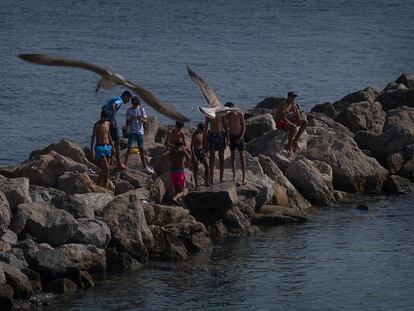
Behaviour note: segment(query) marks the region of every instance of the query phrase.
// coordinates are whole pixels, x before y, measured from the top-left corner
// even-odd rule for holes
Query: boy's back
[[[96,144],[99,145],[108,145],[110,144],[109,137],[110,127],[110,123],[107,121],[101,122],[103,121],[99,121],[94,124],[95,129],[96,139]]]

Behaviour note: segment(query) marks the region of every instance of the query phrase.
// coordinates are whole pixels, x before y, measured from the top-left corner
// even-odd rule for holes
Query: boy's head
[[[224,106],[226,106],[224,107],[234,108],[235,104],[234,106],[234,103],[230,102],[226,102]]]
[[[129,102],[132,96],[132,94],[127,90],[123,92],[121,96],[122,99],[124,103],[125,103]]]
[[[175,127],[176,128],[181,130],[184,126],[184,123],[177,121],[176,120]]]
[[[182,139],[178,139],[175,143],[175,149],[178,150],[182,148],[184,144],[183,143]]]
[[[134,96],[131,98],[131,102],[132,106],[136,107],[140,105],[140,100],[138,96]]]
[[[104,109],[102,110],[101,111],[100,117],[102,121],[106,121],[108,118],[108,114]]]
[[[204,131],[205,127],[205,124],[203,123],[198,123],[197,128],[197,130],[202,131]]]

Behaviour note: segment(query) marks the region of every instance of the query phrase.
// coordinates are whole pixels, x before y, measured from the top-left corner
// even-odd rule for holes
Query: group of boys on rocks
[[[187,194],[185,168],[190,166],[194,175],[195,191],[199,190],[198,177],[198,167],[199,163],[203,164],[205,173],[204,178],[206,188],[214,184],[214,164],[216,151],[218,151],[220,179],[223,183],[224,161],[224,153],[228,144],[231,152],[232,181],[236,181],[236,150],[239,151],[242,173],[242,182],[245,182],[244,136],[246,131],[246,127],[243,113],[236,109],[232,109],[224,116],[212,118],[205,117],[205,123],[199,123],[192,136],[191,145],[186,147],[186,137],[183,131],[184,124],[177,121],[174,128],[169,132],[165,142],[166,150],[162,155],[170,161],[170,178],[175,192],[174,201],[178,202]],[[109,167],[114,153],[118,169],[123,170],[127,169],[128,158],[135,142],[137,146],[144,170],[150,174],[155,173],[153,169],[147,165],[145,157],[144,142],[144,126],[147,122],[147,115],[143,107],[140,107],[140,97],[134,96],[128,91],[124,91],[122,95],[110,99],[102,108],[100,119],[93,127],[91,142],[92,159],[101,167],[97,181],[98,186],[106,187],[109,175]],[[307,121],[300,118],[299,109],[294,100],[297,96],[294,92],[288,92],[286,101],[278,106],[275,113],[276,128],[288,132],[287,153],[292,154],[298,147],[298,140],[307,126]],[[116,120],[116,115],[120,108],[131,100],[131,106],[126,113],[126,124],[128,135],[128,142],[124,162],[121,164],[120,153],[120,138]],[[229,108],[234,108],[233,102],[228,102],[224,105]]]

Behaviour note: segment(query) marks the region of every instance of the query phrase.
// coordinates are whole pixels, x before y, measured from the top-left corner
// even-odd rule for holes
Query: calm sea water
[[[2,0],[0,8],[0,95],[0,166],[15,164],[25,159],[31,151],[66,137],[76,139],[82,146],[88,143],[92,125],[96,121],[101,105],[112,96],[121,94],[122,88],[94,93],[97,75],[81,70],[43,67],[22,62],[15,56],[19,53],[40,52],[84,60],[106,67],[147,88],[196,122],[202,120],[195,107],[206,103],[188,77],[185,69],[188,64],[209,83],[223,102],[229,100],[245,108],[252,107],[267,96],[284,96],[289,89],[299,93],[298,101],[306,111],[318,103],[337,100],[348,93],[372,85],[380,90],[403,72],[414,72],[414,1],[363,0],[359,1],[229,0],[153,1],[111,0],[90,1]],[[159,265],[147,268],[135,275],[109,278],[90,291],[79,292],[65,301],[59,300],[50,309],[90,310],[109,309],[200,309],[337,310],[414,310],[413,214],[412,197],[375,203],[369,212],[345,209],[320,211],[308,225],[277,228],[262,235],[221,244],[216,248],[212,257],[199,257],[179,267]],[[161,117],[162,122],[171,122]]]
[[[362,211],[346,207],[319,211],[314,214],[311,221],[305,225],[279,227],[254,237],[232,240],[218,245],[211,256],[199,256],[181,265],[156,264],[132,275],[121,275],[108,277],[91,290],[80,292],[65,298],[58,298],[42,310],[322,310],[414,310],[414,280],[413,276],[414,256],[413,197],[402,197],[388,200],[368,203],[370,211]]]
[[[214,89],[223,102],[230,100],[243,107],[252,107],[267,96],[284,96],[288,90],[295,90],[300,96],[297,101],[307,110],[317,103],[336,100],[349,93],[372,85],[380,89],[404,72],[414,72],[414,1],[361,0],[355,1],[262,0],[248,1],[226,0],[216,1],[196,0],[162,1],[102,0],[98,1],[2,0],[0,8],[0,57],[1,93],[0,110],[0,166],[13,164],[26,159],[31,150],[45,146],[64,137],[74,138],[83,145],[88,143],[92,126],[103,103],[112,96],[120,94],[121,88],[94,94],[97,75],[82,70],[42,67],[23,62],[15,56],[19,53],[42,52],[88,61],[106,67],[143,86],[197,122],[202,118],[195,107],[206,104],[199,91],[187,76],[186,65],[192,66]]]

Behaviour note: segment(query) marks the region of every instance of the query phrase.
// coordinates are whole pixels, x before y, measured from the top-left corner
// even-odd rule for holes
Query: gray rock
[[[314,128],[314,134],[307,148],[307,159],[322,161],[330,165],[333,171],[333,182],[334,188],[340,190],[352,193],[359,192],[363,192],[368,193],[381,191],[383,184],[388,176],[388,171],[383,168],[375,159],[367,156],[359,149],[355,141],[347,135],[342,133],[332,133],[329,129],[321,128]]]
[[[3,234],[5,231],[9,226],[11,222],[11,212],[10,210],[9,203],[5,194],[4,193],[0,191],[0,234]]]
[[[44,242],[53,245],[60,245],[66,243],[74,235],[77,225],[75,220],[72,215],[62,209],[58,209],[49,204],[27,203],[18,205],[18,210],[12,221],[16,224],[16,218],[21,220],[19,228],[14,227],[16,233],[21,233],[22,227],[32,236],[36,237],[39,242]]]
[[[258,137],[264,134],[265,133],[272,131],[276,129],[275,121],[273,119],[272,115],[268,113],[261,115],[250,118],[245,121],[246,127],[245,138],[246,142]]]
[[[4,262],[13,266],[19,269],[20,270],[27,267],[28,265],[24,257],[21,259],[17,258],[14,254],[10,252],[6,252],[0,251],[0,262]]]
[[[288,208],[280,206],[270,205],[265,205],[261,209],[255,216],[252,220],[253,225],[266,226],[273,226],[287,224],[297,224],[307,222],[308,218],[306,214],[302,211],[295,209]]]
[[[110,228],[112,236],[111,245],[115,246],[119,252],[127,252],[133,257],[142,261],[146,261],[148,258],[148,249],[151,249],[154,245],[154,240],[151,232],[146,222],[143,206],[138,197],[132,193],[129,192],[115,197],[113,201],[106,205],[103,211],[103,216],[104,220]]]
[[[375,101],[379,94],[379,92],[374,88],[370,86],[362,90],[358,91],[347,95],[340,100],[335,102],[333,105],[337,111],[340,111],[350,104],[366,101],[373,102]]]
[[[302,156],[299,156],[292,162],[285,172],[286,176],[293,185],[299,190],[301,194],[311,202],[317,205],[329,205],[335,201],[335,197],[333,192],[332,179],[332,168],[327,164],[322,162],[316,163]]]
[[[187,259],[188,255],[187,249],[183,243],[174,233],[170,231],[164,230],[164,228],[159,226],[151,226],[151,230],[155,241],[155,245],[150,254],[151,258],[161,260],[168,260],[181,261]]]
[[[107,204],[112,201],[113,195],[106,193],[83,193],[81,194],[77,194],[71,195],[64,197],[59,198],[59,200],[53,200],[52,203],[59,208],[63,209],[67,211],[76,218],[84,218],[95,219],[95,212],[100,213]]]
[[[60,199],[61,198],[67,196],[64,192],[57,189],[51,188],[47,188],[40,186],[34,185],[30,185],[29,192],[30,190],[30,194],[33,203],[52,203],[52,205],[54,201],[59,201]]]
[[[157,133],[156,131],[155,139],[154,139],[156,143],[161,143],[162,145],[165,141],[167,137],[168,133],[171,130],[165,125],[160,123],[158,126]]]
[[[286,98],[282,97],[266,97],[263,101],[256,105],[255,108],[261,108],[272,109],[276,109],[280,103],[281,104],[284,103],[286,100]]]
[[[50,153],[37,155],[23,162],[16,170],[14,174],[17,177],[25,177],[29,179],[31,184],[47,187],[56,187],[58,178],[66,172],[85,172],[88,168],[84,165],[76,162],[53,151],[48,152]]]
[[[30,281],[27,276],[23,273],[16,267],[4,262],[0,262],[0,266],[4,273],[6,278],[6,282],[13,288],[14,293],[14,297],[18,299],[28,299],[33,293],[33,289],[31,285]]]
[[[286,147],[288,140],[287,132],[280,130],[274,130],[259,137],[249,142],[246,146],[246,150],[253,156],[257,156],[262,155],[269,156],[278,166],[283,171],[288,167],[292,159],[288,154],[286,150]],[[299,147],[297,153],[305,152],[308,138],[308,136],[305,131],[298,141]]]
[[[157,133],[158,127],[158,118],[155,116],[150,116],[147,118],[147,122],[145,125],[145,132],[144,130],[145,137],[145,141],[148,142],[153,142],[155,141],[155,137]]]
[[[131,257],[128,253],[124,252],[117,252],[115,248],[108,248],[106,251],[107,264],[107,268],[108,272],[119,273],[130,272],[134,271],[139,270],[142,266],[137,260]]]
[[[58,294],[68,294],[77,291],[77,285],[73,282],[70,280],[66,278],[60,278],[62,279],[57,279],[53,281],[48,284],[47,285],[44,290],[47,292]]]
[[[337,113],[334,106],[330,102],[326,102],[324,103],[315,105],[311,110],[311,112],[319,113],[323,113],[324,114],[330,118],[334,119],[336,117]]]
[[[59,247],[59,250],[63,252],[73,263],[77,265],[80,270],[85,270],[91,273],[101,273],[106,271],[106,254],[104,249],[99,249],[94,245],[72,244],[66,244]]]
[[[13,306],[13,299],[14,293],[12,287],[6,284],[1,284],[0,282],[0,306],[2,306],[2,310],[6,311],[8,310],[12,310]]]
[[[253,230],[250,223],[250,219],[243,213],[240,210],[237,206],[234,206],[234,207],[226,212],[222,220],[222,222],[226,227],[230,235],[235,235],[239,236],[241,235],[252,234]]]
[[[66,172],[58,178],[58,184],[57,188],[63,191],[67,194],[78,194],[91,193],[95,192],[112,194],[111,190],[101,187],[97,186],[95,182],[91,179],[87,173],[80,173]]]
[[[10,206],[11,212],[14,213],[18,204],[24,203],[28,203],[32,202],[32,200],[29,191],[29,179],[22,177],[24,178],[12,178],[8,179],[0,180],[0,189],[6,196]]]
[[[403,106],[414,107],[414,89],[403,89],[399,88],[396,90],[382,93],[377,99],[381,104],[383,108],[383,110],[387,111],[389,110],[398,108]]]
[[[354,132],[354,133],[360,130],[367,131],[377,135],[381,133],[384,125],[386,113],[382,109],[382,105],[378,102],[371,102],[365,101],[351,104],[345,107],[338,115],[334,120],[344,125]]]
[[[311,205],[297,190],[285,176],[283,173],[271,159],[272,158],[261,155],[260,154],[259,159],[264,172],[271,179],[276,182],[274,194],[274,203],[287,207],[302,209],[310,207]]]
[[[313,136],[312,133],[314,132],[315,128],[322,128],[329,131],[333,133],[343,134],[347,135],[351,137],[354,137],[354,133],[344,125],[337,122],[323,114],[319,113],[308,113],[307,116],[308,122],[308,126],[307,131],[309,135],[310,136],[308,140],[311,140]]]
[[[394,82],[405,85],[408,89],[414,89],[414,75],[408,73],[404,73]]]
[[[414,191],[414,183],[407,179],[406,178],[395,175],[391,175],[389,179],[384,183],[383,192],[386,194],[400,194],[413,193]]]
[[[110,242],[111,236],[111,232],[107,224],[102,221],[96,220],[92,220],[85,218],[77,220],[78,225],[74,234],[71,238],[71,241],[75,243],[86,244],[92,244],[100,248],[106,248]]]
[[[11,231],[13,230],[6,229],[4,233],[1,237],[1,240],[8,243],[13,246],[17,244],[18,242],[18,238],[15,232]]]
[[[161,226],[172,223],[176,223],[188,218],[191,217],[188,210],[183,208],[179,206],[170,206],[155,204],[143,204],[146,221],[148,225],[156,225]]]

